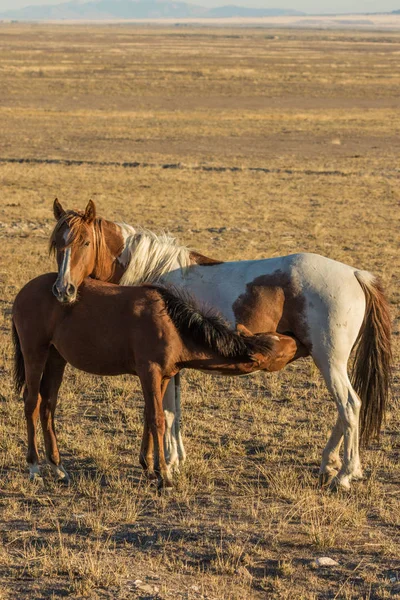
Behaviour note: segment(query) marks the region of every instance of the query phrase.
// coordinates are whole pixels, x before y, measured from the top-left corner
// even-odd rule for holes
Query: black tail
[[[13,374],[14,386],[17,393],[20,394],[25,383],[25,366],[19,338],[14,322],[12,324],[12,336],[14,348],[14,359]]]
[[[201,348],[212,351],[225,358],[232,358],[245,361],[252,361],[255,353],[259,353],[265,356],[270,356],[274,353],[275,342],[270,336],[242,336],[232,329],[222,316],[212,309],[208,308],[200,308],[194,299],[185,290],[174,288],[167,288],[160,286],[151,286],[156,288],[164,302],[167,313],[180,333],[189,338]]]

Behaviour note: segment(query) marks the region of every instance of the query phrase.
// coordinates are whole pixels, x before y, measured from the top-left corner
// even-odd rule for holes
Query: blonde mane
[[[173,270],[178,269],[187,269],[191,264],[190,250],[186,247],[178,244],[175,238],[165,233],[162,233],[158,235],[150,231],[142,229],[138,230],[125,224],[118,224],[121,228],[122,233],[126,236],[125,248],[123,255],[127,254],[127,262],[126,269],[119,283],[126,286],[159,281],[164,275]]]

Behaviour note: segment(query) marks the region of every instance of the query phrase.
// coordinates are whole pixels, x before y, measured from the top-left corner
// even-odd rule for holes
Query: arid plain
[[[399,336],[400,74],[400,35],[396,33],[171,27],[21,25],[0,23],[0,488],[0,599],[79,598],[251,599],[392,598],[400,596]],[[138,462],[143,404],[138,382],[127,377],[99,379],[68,368],[61,391],[57,420],[61,453],[74,481],[69,488],[59,488],[45,468],[42,483],[29,483],[25,462],[26,438],[22,403],[14,394],[11,379],[10,309],[16,292],[32,277],[55,268],[46,248],[53,223],[51,205],[56,195],[66,207],[82,208],[93,197],[102,216],[157,230],[166,229],[193,248],[220,259],[269,257],[301,251],[317,252],[381,275],[392,308],[395,368],[393,394],[380,443],[361,451],[367,479],[355,485],[349,494],[332,494],[317,488],[320,455],[335,418],[335,408],[311,359],[301,360],[277,375],[238,379],[220,379],[193,372],[183,375],[183,430],[188,456],[171,497],[157,496],[153,486],[143,479]],[[316,568],[315,559],[325,555],[337,561],[337,567]]]

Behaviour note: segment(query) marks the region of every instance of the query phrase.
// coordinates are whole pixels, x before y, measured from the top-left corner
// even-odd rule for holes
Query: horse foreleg
[[[25,369],[25,387],[23,396],[24,398],[24,407],[27,429],[28,442],[27,461],[29,469],[30,479],[32,482],[40,474],[38,450],[37,445],[37,423],[39,416],[41,400],[40,392],[40,382],[47,355],[47,349],[45,353],[35,353],[35,358],[31,360],[31,353],[24,353]]]
[[[140,454],[140,463],[146,475],[151,479],[157,478],[154,471],[154,447],[153,438],[147,422],[146,411],[145,409],[144,414],[144,423]]]
[[[26,386],[23,394],[24,404],[24,409],[27,429],[28,447],[26,457],[29,470],[29,477],[32,482],[40,475],[39,460],[37,444],[37,422],[39,417],[40,403],[40,397],[38,393],[34,394]]]
[[[170,472],[177,471],[179,470],[179,454],[178,449],[177,426],[178,419],[176,401],[176,377],[173,377],[168,384],[163,399],[163,405],[165,421],[164,449],[166,461]]]
[[[172,488],[172,483],[165,458],[164,447],[165,419],[163,409],[163,396],[167,385],[167,381],[163,381],[161,373],[158,368],[152,367],[143,372],[140,376],[145,402],[145,410],[147,425],[152,435],[154,445],[155,471],[159,478],[159,488]]]
[[[68,474],[62,465],[57,444],[54,422],[54,418],[57,402],[59,389],[61,385],[65,368],[66,362],[57,351],[53,345],[50,349],[40,387],[40,393],[42,401],[40,407],[40,414],[46,452],[47,461],[57,479],[64,483],[68,483],[70,478]]]
[[[179,462],[183,464],[186,459],[186,452],[184,446],[180,427],[181,423],[181,394],[180,373],[177,373],[174,378],[175,382],[175,408],[176,412],[175,417],[175,435],[177,442]]]

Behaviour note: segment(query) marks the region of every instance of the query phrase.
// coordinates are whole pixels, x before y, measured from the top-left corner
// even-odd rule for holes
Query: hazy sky
[[[182,0],[191,3],[209,7],[233,4],[250,7],[271,8],[281,8],[301,10],[310,13],[333,13],[337,12],[341,13],[360,12],[388,12],[394,10],[400,9],[400,0],[322,0],[282,0]],[[20,8],[29,5],[59,4],[64,0],[0,0],[0,11],[4,10]]]

